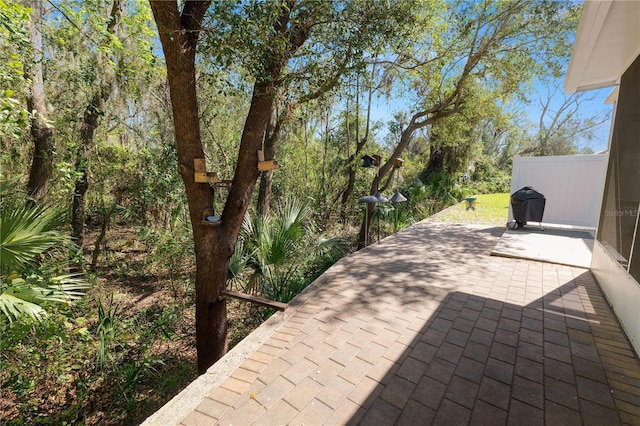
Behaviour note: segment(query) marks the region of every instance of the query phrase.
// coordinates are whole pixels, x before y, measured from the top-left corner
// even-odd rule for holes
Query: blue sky
[[[609,114],[609,118],[594,129],[594,137],[591,141],[580,138],[575,142],[579,148],[589,147],[596,153],[607,149],[613,106],[605,104],[605,100],[614,88],[610,87],[585,93],[577,114],[583,117],[595,117]],[[392,120],[395,112],[402,111],[409,111],[412,105],[408,99],[396,98],[389,100],[378,98],[372,106],[372,121],[380,121],[385,124],[378,135],[381,140],[387,132],[386,123]],[[528,97],[532,100],[527,104],[523,103],[515,105],[516,109],[521,109],[529,121],[537,126],[542,110],[538,98],[540,96],[547,97],[547,82],[539,82],[534,84],[534,88]],[[561,89],[551,99],[551,109],[556,109],[562,104],[565,95]],[[561,88],[563,81],[558,82]]]

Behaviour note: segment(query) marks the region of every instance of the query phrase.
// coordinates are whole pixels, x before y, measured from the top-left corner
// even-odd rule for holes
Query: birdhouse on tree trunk
[[[362,158],[363,161],[362,166],[364,168],[371,168],[375,167],[374,164],[374,158],[368,155],[364,155]]]

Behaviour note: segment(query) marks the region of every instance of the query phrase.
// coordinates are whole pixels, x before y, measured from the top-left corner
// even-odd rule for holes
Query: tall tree
[[[346,207],[349,202],[355,186],[356,179],[357,163],[370,136],[371,124],[371,116],[372,100],[374,91],[373,82],[376,71],[376,63],[371,65],[371,75],[370,79],[362,79],[368,82],[366,110],[366,119],[363,133],[361,136],[360,121],[360,76],[356,76],[355,118],[355,124],[354,139],[355,141],[354,152],[350,154],[347,163],[347,184],[342,193],[341,198],[341,215],[344,217],[346,213]],[[347,117],[347,129],[349,129],[349,123]]]
[[[193,233],[196,258],[196,341],[198,357],[198,370],[201,374],[227,351],[226,332],[226,301],[220,298],[220,289],[215,284],[216,265],[224,255],[220,256],[221,249],[217,232],[223,230],[203,225],[203,220],[212,213],[213,195],[208,186],[196,183],[194,179],[194,159],[205,158],[201,140],[196,85],[196,70],[195,65],[196,51],[205,13],[210,5],[210,1],[186,1],[180,10],[177,1],[149,1],[157,25],[166,63],[177,150],[179,169],[186,191]],[[246,157],[245,162],[251,161]]]
[[[584,115],[582,106],[586,103],[593,101],[593,95],[585,93],[567,94],[562,94],[561,81],[557,80],[547,88],[546,94],[537,92],[537,99],[540,111],[536,132],[532,139],[529,147],[522,147],[519,153],[521,155],[535,155],[539,156],[558,155],[570,155],[578,153],[579,149],[578,144],[580,140],[592,140],[594,130],[609,119],[609,114],[600,112],[593,114]]]
[[[24,71],[25,63],[33,45],[30,41],[29,29],[30,25],[30,14],[28,8],[18,3],[0,0],[0,88],[0,143],[0,147],[5,155],[9,150],[9,140],[16,139],[22,135],[23,129],[27,127],[29,113],[22,102],[23,97],[28,91],[28,86]],[[6,173],[7,167],[3,164],[2,168]]]
[[[507,2],[484,1],[478,2],[434,2],[431,8],[425,11],[423,28],[428,28],[430,32],[417,34],[417,38],[404,45],[394,61],[385,62],[393,74],[400,75],[414,94],[416,100],[413,114],[386,162],[379,169],[371,184],[370,193],[374,194],[389,184],[393,175],[395,161],[407,147],[416,131],[430,126],[439,120],[459,112],[468,97],[470,87],[481,82],[494,87],[505,95],[515,96],[522,91],[523,86],[539,73],[559,72],[563,49],[569,50],[570,38],[576,22],[577,10],[573,5],[532,0],[518,0]],[[359,247],[364,247],[371,217],[366,214],[361,227]],[[373,210],[373,205],[368,203],[369,214]]]
[[[46,195],[53,169],[53,155],[54,151],[53,128],[48,119],[46,110],[47,100],[44,88],[43,69],[44,52],[41,32],[39,27],[43,18],[43,7],[42,0],[35,0],[30,3],[31,10],[31,42],[34,56],[26,73],[31,83],[30,91],[27,100],[28,109],[31,113],[30,129],[34,145],[32,161],[27,186],[27,198],[39,203]]]
[[[73,195],[72,216],[72,234],[77,244],[82,247],[84,239],[85,199],[88,188],[89,190],[88,166],[90,151],[93,145],[95,133],[98,126],[99,119],[104,115],[105,102],[110,98],[115,78],[115,73],[112,67],[107,64],[108,60],[102,57],[98,48],[96,70],[101,76],[97,81],[88,102],[84,108],[84,112],[81,124],[80,144],[76,154],[76,170],[77,176]],[[123,8],[123,0],[113,0],[112,6],[101,43],[105,45],[113,41],[116,30],[122,16]]]
[[[152,1],[151,5],[158,28],[167,66],[180,171],[186,189],[196,253],[196,335],[198,355],[198,370],[202,373],[226,352],[226,303],[220,296],[225,287],[229,260],[234,251],[244,215],[250,204],[260,171],[258,167],[258,152],[264,149],[264,138],[279,90],[294,83],[303,84],[309,77],[319,76],[320,64],[340,64],[344,54],[355,55],[361,53],[348,50],[359,42],[371,42],[384,26],[389,33],[391,21],[400,23],[400,15],[389,18],[387,2],[379,2],[380,8],[372,7],[370,2],[338,2],[292,1],[239,4],[232,2],[219,2],[212,12],[211,29],[203,33],[203,24],[210,1],[185,1],[181,8],[176,1]],[[240,142],[234,176],[221,216],[221,222],[214,227],[202,221],[212,213],[213,196],[208,185],[194,182],[194,160],[204,156],[201,140],[195,74],[196,52],[202,33],[207,36],[207,51],[222,62],[239,62],[254,80],[252,96]]]

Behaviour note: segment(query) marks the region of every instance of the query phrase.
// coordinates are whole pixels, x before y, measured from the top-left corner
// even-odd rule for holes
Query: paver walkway
[[[191,412],[175,421],[186,425],[231,424],[311,424],[510,425],[640,425],[640,364],[589,270],[531,261],[488,256],[503,229],[434,223],[425,221],[340,261],[295,300],[283,316],[270,320],[273,329],[240,365],[206,391]]]

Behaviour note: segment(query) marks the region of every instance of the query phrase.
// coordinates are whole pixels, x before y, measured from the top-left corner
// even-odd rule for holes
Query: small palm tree
[[[313,230],[309,220],[312,212],[308,205],[294,199],[288,199],[277,208],[275,216],[261,216],[253,220],[248,214],[244,217],[242,232],[229,266],[229,283],[237,285],[244,283],[243,290],[249,293],[261,295],[276,301],[287,302],[302,290],[306,284],[300,272],[301,267],[306,259],[305,254],[316,250],[329,249],[341,243],[340,239],[323,240],[311,237]]]
[[[242,236],[245,244],[250,251],[247,257],[247,265],[252,271],[245,287],[245,291],[264,294],[268,297],[274,297],[283,292],[277,289],[286,286],[291,286],[293,277],[295,279],[293,260],[302,244],[305,233],[306,221],[312,212],[308,206],[294,199],[289,199],[276,209],[276,216],[260,216],[254,222],[249,215],[244,217]]]
[[[46,312],[42,305],[46,303],[67,304],[83,296],[81,291],[91,286],[78,274],[70,274],[56,275],[48,268],[41,265],[47,255],[55,254],[57,249],[69,247],[72,243],[68,237],[53,229],[60,221],[61,215],[59,211],[38,206],[24,206],[13,200],[9,200],[5,198],[0,206],[0,316],[5,316],[10,321],[25,316],[40,320]]]

